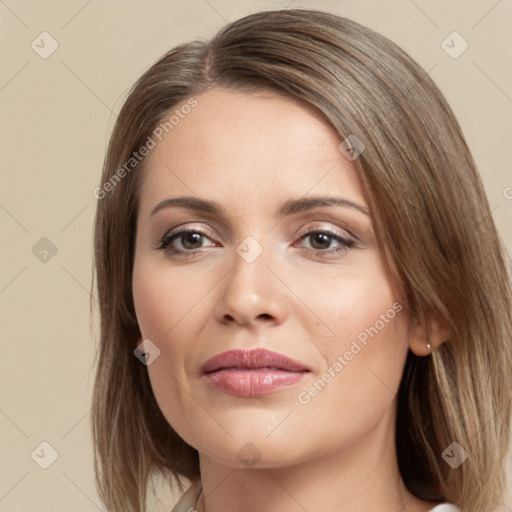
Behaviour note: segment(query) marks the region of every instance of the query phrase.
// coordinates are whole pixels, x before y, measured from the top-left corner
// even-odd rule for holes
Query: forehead
[[[342,139],[313,107],[301,101],[278,95],[270,91],[251,93],[215,88],[195,97],[197,103],[186,115],[182,112],[178,122],[172,126],[146,158],[142,182],[140,210],[147,212],[153,203],[167,195],[187,194],[218,199],[219,194],[226,198],[280,199],[285,195],[304,195],[311,191],[315,193],[331,193],[342,192],[347,196],[362,199],[355,166],[337,148]],[[179,104],[173,110],[180,110]]]

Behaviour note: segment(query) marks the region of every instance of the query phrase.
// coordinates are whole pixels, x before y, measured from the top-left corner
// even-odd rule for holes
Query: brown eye
[[[317,229],[315,230],[311,230],[305,233],[301,236],[300,240],[304,240],[309,241],[310,247],[305,248],[311,251],[320,257],[326,257],[346,251],[355,245],[355,242],[328,229],[323,229],[321,230]],[[338,247],[331,248],[331,243],[337,243]]]
[[[177,254],[182,253],[192,253],[205,247],[202,244],[205,238],[208,238],[208,235],[202,231],[197,229],[181,229],[179,230],[170,232],[164,236],[157,248],[168,252]]]

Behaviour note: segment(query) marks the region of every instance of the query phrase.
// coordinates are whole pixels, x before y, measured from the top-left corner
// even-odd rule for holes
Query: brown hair
[[[138,195],[145,160],[120,176],[119,171],[145,143],[172,108],[212,86],[249,90],[267,89],[301,99],[319,110],[343,138],[354,133],[367,147],[355,162],[368,201],[379,245],[404,304],[427,326],[429,317],[441,318],[454,334],[429,357],[421,358],[409,353],[399,391],[396,442],[400,470],[407,487],[421,499],[447,500],[468,512],[494,511],[504,490],[504,460],[508,446],[511,412],[512,340],[511,288],[505,262],[505,251],[497,233],[479,175],[460,128],[448,104],[427,73],[393,42],[357,23],[325,12],[303,9],[288,9],[251,14],[224,27],[211,41],[195,41],[178,46],[163,56],[134,84],[117,118],[105,160],[95,222],[95,265],[100,314],[100,336],[92,414],[96,477],[100,496],[109,511],[146,511],[147,484],[153,474],[161,474],[182,491],[184,479],[196,480],[199,476],[198,452],[183,441],[165,420],[154,398],[146,369],[132,353],[141,335],[135,314],[131,288]],[[453,442],[459,443],[470,456],[455,470],[440,455]]]

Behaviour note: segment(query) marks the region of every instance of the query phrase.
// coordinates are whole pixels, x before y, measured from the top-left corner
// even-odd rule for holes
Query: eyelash
[[[333,249],[328,249],[324,250],[318,249],[307,249],[311,252],[314,252],[316,257],[325,258],[342,253],[347,251],[355,245],[354,241],[339,235],[330,229],[311,229],[299,234],[299,240],[302,240],[313,234],[323,234],[340,243],[340,247]],[[196,233],[208,238],[208,234],[199,229],[179,228],[166,234],[158,243],[155,249],[164,251],[169,254],[175,255],[186,258],[194,257],[202,249],[198,249],[186,251],[182,251],[169,248],[169,245],[175,240],[186,234]]]

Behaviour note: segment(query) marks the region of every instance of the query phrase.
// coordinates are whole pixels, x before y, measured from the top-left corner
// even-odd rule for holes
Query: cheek
[[[377,424],[391,409],[399,386],[408,349],[409,318],[406,310],[398,301],[390,282],[378,261],[374,261],[352,273],[347,272],[341,277],[316,283],[311,279],[302,280],[303,292],[309,300],[308,304],[318,314],[329,329],[329,336],[314,340],[324,365],[320,372],[297,393],[298,413],[310,427],[318,430],[318,421],[324,420],[321,427],[327,441],[335,438],[353,439]],[[286,428],[283,424],[283,435]]]
[[[136,262],[134,267],[132,283],[134,305],[138,322],[143,336],[147,338],[158,340],[164,345],[170,344],[165,341],[176,337],[174,333],[181,329],[194,315],[194,308],[204,292],[205,282],[197,283],[181,270],[170,271],[166,262],[152,261],[149,257]]]
[[[165,331],[171,326],[173,318],[169,316],[174,309],[174,304],[169,304],[169,300],[173,301],[174,294],[167,293],[168,287],[156,268],[152,268],[143,261],[136,261],[134,266],[132,284],[134,305],[138,323],[143,337],[148,338],[160,338]],[[163,315],[163,309],[167,309],[167,316]]]
[[[159,357],[154,364],[148,366],[149,373],[156,385],[155,392],[161,387],[160,382],[169,380],[168,372],[174,375],[179,369],[187,355],[186,351],[190,344],[179,342],[186,339],[183,328],[193,315],[193,297],[183,280],[173,279],[173,274],[150,262],[142,261],[135,265],[132,284],[133,288],[133,298],[137,318],[143,339],[149,339],[157,346],[160,351]]]
[[[204,296],[205,282],[195,282],[189,272],[186,279],[183,271],[170,271],[168,265],[160,265],[156,262],[141,258],[134,266],[132,284],[134,305],[142,337],[151,340],[158,348],[160,353],[153,363],[146,366],[156,401],[167,420],[181,435],[189,430],[188,419],[195,404],[190,398],[188,380],[190,374],[191,360],[197,350],[202,349],[189,341],[197,339],[197,330],[204,320],[205,312],[200,309],[207,303],[200,300]]]
[[[294,292],[303,299],[310,311],[309,316],[323,325],[323,336],[310,339],[323,355],[330,358],[344,350],[348,350],[351,342],[356,339],[362,344],[369,344],[379,333],[383,333],[379,339],[388,338],[386,353],[391,354],[391,344],[403,348],[408,335],[404,331],[405,310],[398,300],[390,279],[387,274],[377,253],[369,250],[366,255],[356,258],[345,266],[320,269],[317,273],[303,273],[294,275],[292,279]],[[304,322],[303,327],[311,332],[310,326]],[[302,321],[307,316],[303,314]]]

